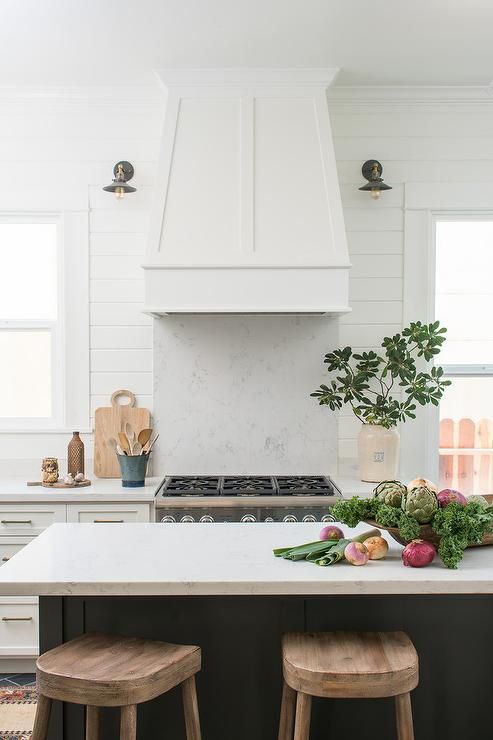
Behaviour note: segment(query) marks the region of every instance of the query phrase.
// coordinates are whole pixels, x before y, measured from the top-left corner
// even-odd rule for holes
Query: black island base
[[[412,697],[416,740],[475,740],[483,737],[491,722],[491,707],[486,698],[493,673],[493,595],[455,595],[395,596],[281,597],[106,597],[40,596],[40,639],[41,653],[86,632],[95,630],[202,646],[203,667],[197,678],[197,683],[203,740],[277,740],[282,681],[280,653],[281,634],[288,631],[371,630],[405,630],[414,642],[420,659],[420,682]],[[314,699],[310,740],[362,737],[395,740],[396,736],[393,699],[333,700]],[[186,740],[180,691],[176,689],[154,701],[138,706],[138,740],[162,737],[171,740]],[[55,704],[50,725],[49,740],[84,740],[84,707]],[[108,740],[119,737],[119,711],[104,709],[101,737]]]

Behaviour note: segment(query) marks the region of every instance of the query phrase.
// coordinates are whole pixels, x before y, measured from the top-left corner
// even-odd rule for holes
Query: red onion
[[[451,503],[457,503],[461,505],[466,505],[467,501],[466,497],[460,492],[457,490],[448,488],[440,491],[437,495],[438,502],[440,507],[444,508]]]
[[[405,566],[416,567],[423,567],[429,565],[433,560],[436,554],[435,547],[430,543],[426,541],[418,539],[419,540],[413,540],[402,550],[402,561]]]
[[[339,540],[344,538],[344,534],[340,528],[336,526],[332,525],[328,525],[323,527],[319,535],[319,540]]]

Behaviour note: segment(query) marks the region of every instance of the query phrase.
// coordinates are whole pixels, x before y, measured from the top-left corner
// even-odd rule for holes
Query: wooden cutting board
[[[133,428],[136,437],[142,429],[150,427],[150,413],[148,409],[136,407],[135,395],[130,390],[116,390],[111,397],[111,406],[96,408],[95,415],[94,460],[94,472],[97,477],[106,478],[120,478],[121,474],[115,451],[108,445],[108,440],[114,438],[118,443],[118,433],[124,430],[125,423],[129,422]],[[120,403],[119,399],[129,398],[128,403]]]

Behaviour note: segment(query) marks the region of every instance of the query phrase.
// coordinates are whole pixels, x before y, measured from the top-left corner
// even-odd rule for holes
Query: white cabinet
[[[9,560],[12,556],[33,539],[32,537],[0,537],[0,566]]]
[[[39,647],[38,600],[34,597],[3,597],[0,601],[0,658],[20,659],[33,658],[38,655]],[[3,666],[0,659],[0,670]]]
[[[0,536],[4,535],[8,536],[21,535],[36,536],[53,523],[66,521],[66,508],[64,504],[23,504],[9,505],[2,504],[0,507]]]
[[[146,522],[150,521],[150,504],[69,504],[67,507],[67,521],[81,523],[107,523]]]
[[[105,523],[144,522],[152,521],[152,503],[102,503],[35,504],[26,502],[19,504],[0,504],[0,565],[4,564],[12,556],[50,525],[58,522]],[[0,597],[0,673],[30,672],[34,670],[34,661],[39,651],[38,598],[34,597]]]

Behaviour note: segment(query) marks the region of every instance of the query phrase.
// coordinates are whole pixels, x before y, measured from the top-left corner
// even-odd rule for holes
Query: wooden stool
[[[282,644],[284,681],[279,732],[279,740],[294,740],[305,740],[309,739],[312,696],[327,698],[379,698],[395,696],[398,740],[414,740],[410,692],[418,685],[418,658],[415,648],[406,634],[402,632],[373,633],[339,632],[323,633],[292,633],[284,635]]]
[[[100,707],[121,706],[120,740],[136,740],[137,704],[148,701],[181,684],[185,718],[187,740],[200,740],[201,735],[195,681],[195,674],[201,669],[201,651],[199,647],[176,645],[156,641],[90,632],[41,655],[37,662],[37,683],[39,695],[32,740],[46,740],[52,700],[87,705],[86,724],[86,740],[99,740]]]

